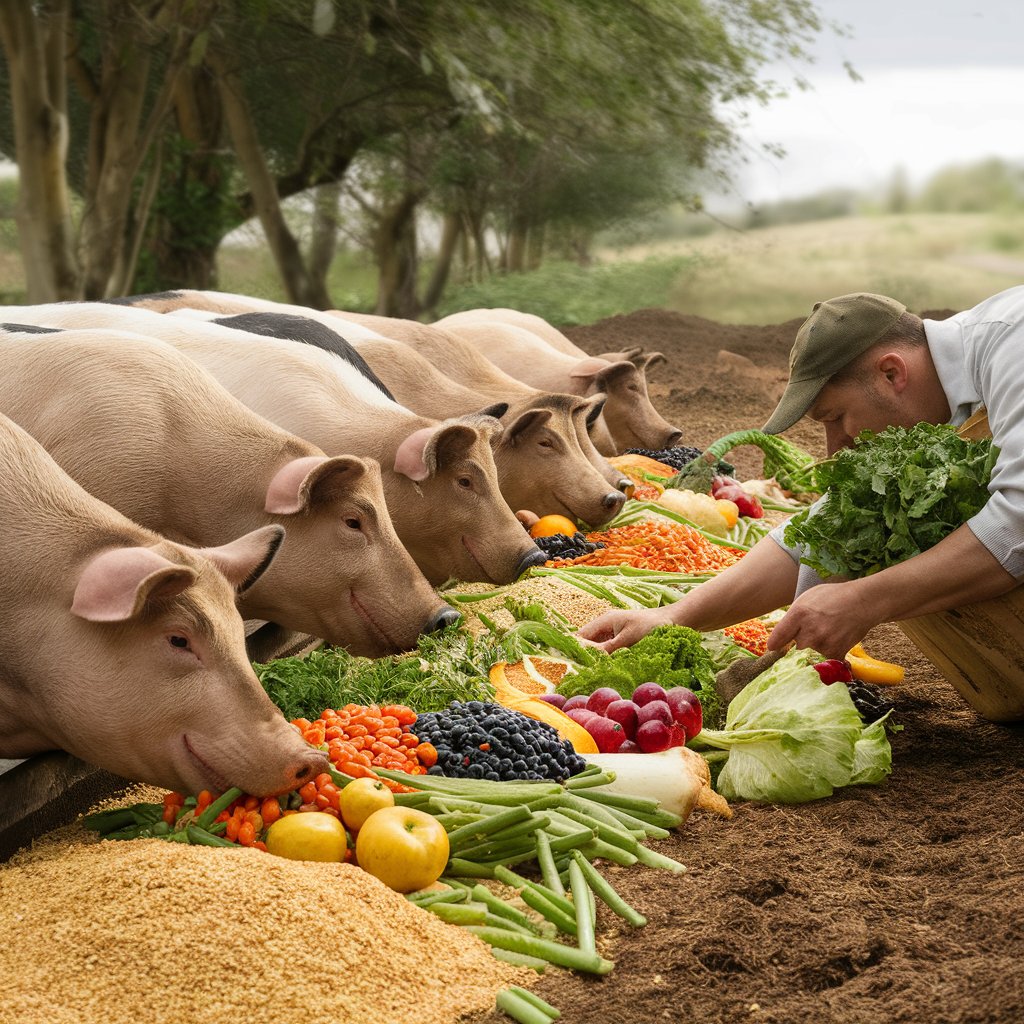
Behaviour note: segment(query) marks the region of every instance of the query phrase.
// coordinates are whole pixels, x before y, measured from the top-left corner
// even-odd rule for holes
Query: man
[[[1024,579],[1024,286],[1012,288],[944,321],[921,320],[892,298],[860,292],[817,303],[798,333],[790,354],[790,380],[776,409],[763,429],[771,434],[786,430],[806,414],[823,425],[829,454],[851,444],[860,431],[927,422],[960,425],[978,408],[986,406],[995,444],[1001,449],[990,483],[991,498],[981,512],[928,551],[863,579],[824,581],[799,561],[799,552],[784,546],[781,527],[762,540],[739,562],[669,606],[636,612],[611,611],[580,628],[580,635],[608,651],[632,644],[657,625],[680,624],[702,631],[716,629],[791,605],[768,639],[769,650],[780,650],[790,642],[839,659],[876,624],[944,610],[1002,595]]]

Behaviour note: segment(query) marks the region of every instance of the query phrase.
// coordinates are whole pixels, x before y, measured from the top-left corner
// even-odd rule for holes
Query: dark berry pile
[[[858,711],[867,723],[873,723],[892,710],[894,706],[884,695],[880,687],[856,679],[846,684],[853,702]]]
[[[562,782],[583,770],[587,764],[567,740],[561,740],[553,727],[495,703],[454,701],[445,711],[420,714],[416,721],[416,733],[420,740],[432,743],[438,754],[437,763],[428,770],[430,774],[497,781],[520,780],[544,780]]]
[[[653,450],[638,448],[631,448],[626,450],[626,454],[635,454],[647,457],[670,466],[679,471],[702,454],[701,449],[687,446],[678,446],[660,450]],[[716,472],[722,475],[732,476],[736,469],[732,465],[720,460]]]
[[[570,559],[591,553],[604,545],[588,541],[582,532],[577,531],[572,537],[562,534],[555,534],[550,536],[534,538],[536,545],[540,547],[550,559]]]

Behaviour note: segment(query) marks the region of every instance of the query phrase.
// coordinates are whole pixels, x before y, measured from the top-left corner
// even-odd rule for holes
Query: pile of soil
[[[830,799],[799,806],[736,805],[730,822],[697,813],[677,836],[657,846],[689,867],[681,878],[642,868],[609,870],[617,889],[649,919],[645,929],[632,930],[601,908],[598,947],[617,967],[603,980],[550,969],[535,990],[560,1008],[567,1024],[624,1024],[750,1022],[754,1024],[871,1024],[885,1022],[929,1023],[1024,1022],[1024,728],[992,725],[979,718],[895,626],[883,625],[869,633],[865,646],[876,656],[907,666],[907,682],[889,690],[902,731],[892,736],[894,772],[886,785],[841,791]],[[651,370],[651,397],[663,415],[684,430],[684,442],[701,446],[734,429],[763,425],[786,381],[788,352],[800,321],[762,327],[724,325],[672,312],[645,310],[567,331],[574,342],[593,354],[634,343],[665,353],[669,362]],[[801,424],[787,435],[811,452],[823,453],[820,427]],[[734,453],[741,478],[759,474],[759,459],[747,449]],[[494,1024],[508,1019],[493,1013],[474,1020]],[[938,320],[949,310],[922,314]]]

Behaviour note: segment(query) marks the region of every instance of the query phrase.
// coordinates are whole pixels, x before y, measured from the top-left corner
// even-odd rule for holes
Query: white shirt
[[[990,500],[967,524],[974,534],[1015,579],[1024,579],[1024,286],[1016,286],[991,297],[968,310],[941,321],[923,320],[929,351],[952,413],[950,423],[957,427],[981,406],[986,406],[993,442],[1000,450],[989,484]],[[806,565],[800,565],[796,596],[824,579]],[[784,523],[769,535],[798,563],[802,548],[786,545],[783,539]]]

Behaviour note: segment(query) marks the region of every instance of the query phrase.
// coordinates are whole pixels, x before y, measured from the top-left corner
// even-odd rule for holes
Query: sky
[[[859,190],[885,184],[900,166],[914,187],[945,165],[973,163],[991,155],[1024,162],[1024,1],[1010,0],[817,0],[815,7],[825,19],[847,26],[844,39],[826,29],[811,47],[816,63],[770,69],[778,81],[791,81],[797,72],[810,82],[810,91],[790,90],[790,96],[766,107],[749,109],[749,123],[741,131],[747,163],[735,173],[736,190],[715,205],[731,200],[758,203],[809,195],[831,187],[848,186]],[[788,153],[783,159],[761,155],[760,145],[768,142],[781,144]],[[843,67],[848,61],[864,80],[853,82]]]

